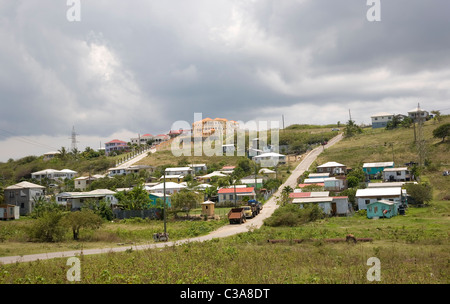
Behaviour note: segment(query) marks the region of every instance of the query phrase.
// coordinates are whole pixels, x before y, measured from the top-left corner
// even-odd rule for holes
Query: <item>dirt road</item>
[[[259,215],[243,224],[239,225],[226,225],[206,235],[193,238],[161,243],[153,243],[145,245],[127,246],[99,249],[77,250],[71,251],[57,252],[19,256],[0,257],[0,263],[7,264],[18,262],[25,262],[55,258],[66,258],[82,254],[84,255],[99,254],[111,252],[122,252],[129,249],[140,250],[154,248],[162,248],[166,246],[170,246],[177,245],[189,242],[210,240],[216,238],[227,237],[236,234],[246,232],[254,228],[256,229],[261,227],[265,219],[271,216],[278,207],[276,200],[285,186],[289,186],[295,188],[297,184],[297,178],[307,170],[321,152],[325,149],[333,145],[342,139],[342,134],[339,135],[330,140],[326,146],[317,148],[309,152],[300,163],[293,171],[291,175],[284,184],[280,186],[277,192],[264,204],[263,209]]]

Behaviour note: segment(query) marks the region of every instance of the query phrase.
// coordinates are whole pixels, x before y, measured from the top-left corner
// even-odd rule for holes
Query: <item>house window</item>
[[[397,171],[396,174],[397,176],[401,176],[401,172],[399,171]]]
[[[377,213],[378,209],[378,207],[376,205],[374,208],[374,213]]]
[[[14,192],[10,192],[9,198],[14,198]]]
[[[233,197],[233,195],[229,195],[229,199],[231,200],[235,199]]]
[[[366,205],[370,203],[370,200],[365,200],[365,203]]]
[[[383,200],[382,199],[381,197],[377,197],[378,202],[379,200]]]

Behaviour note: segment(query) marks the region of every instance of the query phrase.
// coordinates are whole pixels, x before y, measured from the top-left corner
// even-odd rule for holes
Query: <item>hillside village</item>
[[[208,201],[219,207],[235,207],[244,205],[253,200],[264,202],[275,192],[281,183],[277,175],[280,166],[286,165],[286,155],[272,152],[273,146],[259,146],[257,140],[249,144],[246,157],[241,157],[238,165],[225,164],[221,167],[208,168],[207,163],[191,163],[185,160],[183,166],[169,165],[158,169],[154,166],[140,164],[140,160],[153,154],[170,149],[171,140],[179,136],[191,136],[191,131],[204,139],[212,135],[222,135],[230,125],[228,120],[220,118],[212,119],[206,118],[201,121],[193,123],[192,130],[172,130],[166,134],[153,135],[147,134],[125,141],[115,139],[105,144],[105,156],[120,155],[116,160],[116,166],[108,169],[102,174],[82,174],[70,169],[55,170],[50,168],[31,173],[31,178],[6,187],[3,194],[4,200],[1,206],[3,219],[11,219],[31,215],[36,204],[53,201],[64,208],[72,211],[81,210],[86,202],[106,202],[118,218],[121,210],[130,208],[120,202],[119,192],[127,193],[140,184],[148,196],[148,200],[139,209],[150,209],[161,208],[161,204],[165,197],[167,206],[171,206],[171,196],[179,192],[193,191],[201,197],[195,207],[200,207],[202,201]],[[361,168],[355,168],[333,161],[319,164],[298,178],[298,185],[293,189],[286,189],[289,195],[289,203],[302,207],[313,204],[320,206],[326,216],[349,216],[363,209],[369,218],[389,217],[405,213],[409,199],[405,184],[417,183],[413,172],[415,163],[405,164],[397,164],[392,161],[381,160],[377,162],[364,162]],[[128,187],[98,187],[108,184],[101,181],[130,175],[133,183]],[[408,112],[408,116],[414,123],[432,118],[427,111],[418,108]],[[60,157],[61,151],[43,154],[43,160],[50,163],[52,159]],[[373,128],[380,128],[379,115],[373,115]],[[236,147],[224,144],[222,148],[224,153]],[[387,128],[392,117],[388,115],[383,126]],[[231,127],[235,129],[239,128],[238,122],[232,121]],[[269,165],[261,160],[269,160],[277,166]],[[359,186],[355,193],[349,192],[349,188],[355,189]],[[339,129],[333,128],[333,134],[337,134]],[[248,151],[256,152],[252,157]],[[293,156],[296,160],[302,156]]]

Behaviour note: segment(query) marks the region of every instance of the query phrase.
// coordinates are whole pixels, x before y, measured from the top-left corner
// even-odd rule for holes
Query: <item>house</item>
[[[400,204],[401,203],[391,201],[383,200],[379,200],[381,201],[376,201],[371,203],[367,205],[367,218],[371,219],[376,218],[390,218],[394,216],[398,215],[398,208]]]
[[[98,189],[88,192],[63,192],[56,195],[55,197],[58,204],[65,206],[71,210],[80,210],[85,202],[89,200],[97,200],[95,201],[105,200],[109,206],[113,207],[117,205],[118,201],[115,196],[116,192],[108,189]]]
[[[0,204],[0,220],[6,220],[15,219],[19,219],[20,215],[20,210],[19,206],[14,205],[10,204]]]
[[[172,168],[167,168],[165,169],[165,173],[168,175],[181,175],[185,176],[190,175],[192,174],[193,170],[191,167],[174,167]]]
[[[105,144],[105,155],[107,156],[111,153],[115,151],[127,150],[129,148],[127,143],[123,141],[116,139],[113,140],[106,143]]]
[[[254,187],[238,186],[235,187],[233,186],[225,188],[222,188],[218,190],[218,203],[233,202],[236,200],[237,202],[242,201],[243,198],[246,197],[250,199],[254,199],[256,198],[256,194],[254,190]]]
[[[83,176],[74,179],[74,185],[75,189],[80,189],[78,190],[84,191],[93,181],[97,180],[97,177],[91,176]]]
[[[308,178],[309,179],[319,178],[324,179],[330,177],[330,173],[309,173]]]
[[[169,140],[170,138],[170,136],[165,134],[159,134],[155,136],[154,135],[154,140],[156,144],[164,142]]]
[[[317,167],[317,173],[329,173],[331,177],[332,176],[339,175],[343,175],[347,174],[347,166],[340,163],[334,162],[328,162]]]
[[[267,152],[269,153],[265,153],[254,156],[253,159],[256,163],[260,164],[263,167],[274,167],[278,165],[279,164],[285,164],[286,162],[286,157],[285,155],[273,152]]]
[[[173,182],[167,182],[165,183],[160,183],[154,186],[150,187],[145,187],[148,192],[153,193],[160,193],[164,194],[164,184],[165,186],[165,192],[170,195],[178,192],[187,187],[184,185]]]
[[[398,168],[385,168],[382,173],[382,177],[384,181],[391,181],[389,182],[398,181],[407,181],[411,180],[411,174],[407,167],[402,167]]]
[[[153,192],[155,193],[149,193],[150,203],[151,207],[154,207],[158,205],[158,201],[156,200],[160,199],[160,202],[163,203],[164,201],[164,195],[163,193],[159,193]],[[171,206],[170,195],[166,194],[166,206],[170,208]]]
[[[367,205],[373,202],[382,200],[402,202],[406,199],[405,193],[401,187],[387,187],[385,188],[374,188],[358,189],[356,193],[355,197],[357,201],[358,207],[359,210],[363,210],[367,209]]]
[[[228,133],[230,134],[239,128],[239,123],[233,120],[229,120],[222,118],[218,118],[212,119],[208,117],[201,120],[197,121],[192,124],[192,132],[195,137],[200,137],[204,138],[209,136],[214,135],[218,137],[222,136]]]
[[[161,181],[165,180],[167,182],[172,182],[179,183],[183,181],[184,177],[183,175],[175,174],[167,175],[167,173],[164,177],[164,174],[160,179]]]
[[[365,174],[369,176],[369,178],[373,178],[377,176],[381,176],[384,169],[387,168],[393,168],[394,166],[394,162],[380,162],[368,163],[364,163],[362,168]]]
[[[189,166],[196,175],[197,173],[202,171],[205,172],[207,171],[207,165],[205,164],[190,164]]]
[[[303,188],[308,186],[323,187],[324,187],[324,182],[316,182],[312,183],[304,183],[298,184],[299,189],[300,188]]]
[[[263,168],[259,170],[259,174],[261,174],[270,178],[275,178],[277,174],[276,171],[268,169],[269,168]]]
[[[231,174],[234,170],[237,167],[235,166],[223,166],[221,170],[222,173],[226,174],[230,173]]]
[[[59,170],[51,169],[45,169],[47,170],[43,170],[31,173],[31,175],[32,179],[36,179],[36,180],[40,181],[45,178],[52,180],[57,180],[70,179],[74,178],[77,173],[78,172],[68,169]]]
[[[341,178],[331,177],[327,178],[324,178],[324,189],[328,191],[341,191],[345,189],[346,187],[346,180]]]
[[[380,128],[384,128],[387,126],[388,122],[393,120],[394,114],[385,112],[381,112],[371,116],[372,123],[372,127],[373,129]]]
[[[201,176],[197,177],[197,179],[202,181],[206,183],[210,183],[212,178],[214,177],[223,178],[221,177],[226,177],[229,175],[224,174],[219,171],[214,171],[214,172]]]
[[[51,152],[46,152],[48,153],[43,154],[43,161],[48,161],[52,159],[61,155],[61,152],[57,151],[49,151]]]
[[[20,207],[19,213],[21,216],[30,214],[34,208],[35,200],[39,198],[44,196],[45,187],[35,184],[28,182],[24,181],[17,184],[8,187],[4,189],[4,203],[8,205],[14,205]]]
[[[382,182],[380,183],[367,183],[367,188],[378,188],[395,187],[402,187],[406,184],[409,184],[406,182]],[[409,182],[412,183],[417,184],[417,182]]]
[[[149,133],[142,135],[138,135],[138,137],[130,139],[131,144],[142,145],[147,145],[149,141],[153,141],[154,139],[153,135]]]
[[[421,109],[419,105],[415,108],[408,111],[408,117],[412,119],[414,122],[418,122],[420,121],[424,122],[424,121],[428,120],[430,115],[429,112],[422,109]]]
[[[255,183],[255,178],[253,177],[246,177],[248,178],[244,178],[240,179],[241,184],[243,184],[247,186],[248,187],[254,187],[259,189],[263,187],[264,180],[262,179],[264,178],[256,178],[256,186]]]
[[[329,191],[321,191],[317,192],[302,192],[290,193],[291,202],[295,204],[299,204],[302,209],[305,204],[316,203],[321,207],[325,214],[334,216],[337,215],[346,215],[350,212],[349,204],[347,196],[337,196],[329,197]]]

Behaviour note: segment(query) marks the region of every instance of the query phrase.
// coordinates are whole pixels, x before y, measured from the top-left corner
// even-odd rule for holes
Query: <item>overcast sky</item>
[[[192,123],[195,112],[201,112],[204,117],[219,117],[246,122],[252,120],[280,121],[283,114],[287,125],[297,123],[327,124],[348,121],[350,111],[356,123],[370,123],[370,115],[379,112],[404,113],[420,104],[426,110],[440,110],[445,114],[450,113],[450,0],[381,0],[381,21],[369,22],[366,15],[370,7],[365,0],[80,0],[81,21],[70,22],[67,18],[67,0],[0,0],[0,161],[31,155],[38,155],[63,147],[70,147],[70,134],[74,125],[78,135],[78,146],[82,151],[87,145],[96,148],[115,137],[129,142],[131,136],[147,133],[157,134],[168,132],[175,121],[182,120]]]

